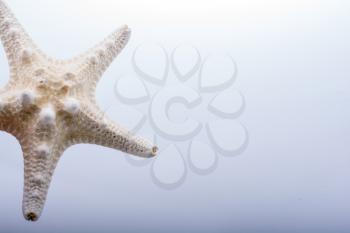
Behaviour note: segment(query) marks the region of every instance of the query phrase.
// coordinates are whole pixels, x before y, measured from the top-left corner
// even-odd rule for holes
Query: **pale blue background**
[[[244,154],[234,158],[220,158],[217,170],[208,176],[189,175],[184,185],[173,191],[162,190],[153,184],[150,177],[149,167],[136,168],[128,164],[120,152],[92,145],[80,145],[70,148],[61,159],[53,180],[44,212],[39,222],[31,223],[24,221],[21,211],[23,173],[22,157],[19,145],[13,137],[2,133],[0,140],[1,155],[0,160],[0,232],[207,232],[350,232],[350,202],[349,111],[350,61],[349,2],[345,0],[309,0],[261,1],[255,0],[219,1],[119,1],[7,0],[8,4],[37,43],[46,52],[57,57],[68,58],[90,47],[121,24],[128,23],[133,30],[133,36],[127,48],[106,73],[97,90],[97,99],[101,107],[107,107],[113,93],[112,86],[116,77],[131,70],[130,61],[131,51],[139,44],[146,41],[160,42],[170,49],[182,42],[195,44],[204,55],[213,52],[228,52],[238,61],[240,73],[236,84],[246,97],[248,107],[241,119],[249,129],[250,143]],[[0,52],[0,83],[5,84],[8,79],[8,68],[4,52]]]

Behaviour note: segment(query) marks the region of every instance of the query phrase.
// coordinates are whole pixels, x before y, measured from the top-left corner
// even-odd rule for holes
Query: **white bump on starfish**
[[[100,48],[101,49],[98,49],[97,53],[100,58],[103,59],[105,55],[105,53],[104,49]]]
[[[42,144],[38,146],[37,149],[37,155],[39,158],[46,159],[50,154],[50,149],[48,145],[46,144]]]
[[[97,64],[97,60],[96,56],[91,56],[89,59],[92,65],[96,65]]]
[[[40,217],[55,168],[64,150],[71,145],[79,143],[97,144],[144,157],[151,157],[156,155],[156,147],[137,136],[133,135],[127,130],[108,119],[96,104],[94,93],[98,82],[104,72],[128,42],[130,35],[129,27],[125,26],[112,33],[104,40],[88,51],[70,60],[58,60],[46,55],[37,47],[2,0],[0,0],[0,36],[10,67],[10,78],[9,82],[0,94],[0,110],[2,105],[6,107],[6,111],[0,111],[0,126],[0,130],[6,131],[13,134],[21,144],[24,160],[24,175],[23,214],[26,220],[35,221]],[[15,92],[18,97],[13,98]]]
[[[31,179],[33,187],[34,186],[39,187],[43,185],[44,183],[45,185],[45,177],[41,174],[36,174],[34,175],[33,175],[32,179]]]
[[[11,39],[16,39],[19,35],[19,31],[15,28],[11,28],[13,29],[10,29],[9,35]]]
[[[41,123],[45,125],[53,125],[55,122],[56,114],[51,106],[47,106],[49,107],[46,107],[41,110],[39,118]]]
[[[32,191],[31,195],[30,195],[32,199],[40,200],[41,198],[41,194],[39,190],[35,190],[33,191]]]
[[[24,107],[27,107],[33,104],[35,100],[35,93],[33,91],[29,90],[24,90],[21,94],[20,98],[21,102]]]
[[[23,49],[22,58],[23,62],[26,63],[30,63],[32,61],[33,51],[29,49],[25,49],[24,51]]]
[[[65,100],[64,105],[64,110],[69,113],[73,115],[74,115],[79,111],[80,107],[79,101],[78,100],[73,98],[68,98],[70,99]]]

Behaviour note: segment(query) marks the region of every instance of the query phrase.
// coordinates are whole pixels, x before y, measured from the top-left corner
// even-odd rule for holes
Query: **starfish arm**
[[[59,145],[60,144],[55,145],[37,142],[38,143],[28,142],[22,142],[22,147],[24,158],[24,180],[23,197],[22,208],[23,214],[26,220],[32,221],[36,221],[40,216],[44,206],[51,181],[55,168],[60,157],[64,150],[64,147]]]
[[[95,85],[109,65],[122,50],[125,47],[129,40],[131,32],[127,26],[123,26],[112,33],[107,37],[103,41],[92,48],[85,53],[81,55],[76,58],[76,63],[81,67],[80,77],[84,77],[85,81],[88,80]]]
[[[64,131],[60,130],[60,127],[53,122],[46,121],[41,117],[37,118],[35,117],[30,125],[21,130],[22,134],[16,136],[22,148],[24,160],[24,183],[22,209],[25,219],[32,221],[36,221],[40,216],[43,209],[48,191],[55,168],[60,157],[64,150],[68,147],[64,135]]]
[[[4,46],[6,55],[8,59],[11,70],[16,69],[19,63],[22,64],[29,63],[32,59],[34,55],[34,51],[38,49],[32,41],[29,36],[20,24],[11,11],[4,2],[0,0],[0,38]]]
[[[81,109],[76,118],[72,122],[71,128],[74,130],[71,136],[72,144],[81,143],[95,144],[115,149],[138,156],[147,158],[155,156],[158,149],[149,142],[142,138],[131,133],[122,127],[113,122],[98,109],[92,109],[86,106]]]

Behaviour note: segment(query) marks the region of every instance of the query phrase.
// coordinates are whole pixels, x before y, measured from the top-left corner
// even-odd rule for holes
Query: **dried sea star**
[[[70,60],[60,60],[49,57],[40,50],[36,46],[3,1],[0,0],[0,35],[10,67],[10,79],[8,83],[0,92],[0,129],[14,135],[18,140],[22,148],[24,159],[24,180],[23,213],[26,220],[35,221],[40,217],[45,201],[54,170],[61,155],[71,145],[81,143],[96,144],[117,149],[132,154],[144,157],[156,156],[157,148],[144,140],[132,134],[107,118],[98,107],[95,100],[94,94],[97,83],[104,72],[112,61],[117,56],[127,43],[130,36],[130,30],[125,26],[115,31],[99,44],[85,53]]]

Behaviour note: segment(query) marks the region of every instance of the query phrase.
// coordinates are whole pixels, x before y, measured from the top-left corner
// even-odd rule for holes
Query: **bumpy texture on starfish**
[[[125,26],[111,34],[104,41],[80,56],[70,60],[59,60],[51,58],[38,49],[18,22],[7,6],[0,0],[0,35],[10,67],[10,81],[0,92],[0,129],[14,135],[18,140],[22,148],[24,159],[24,180],[23,213],[27,220],[36,221],[41,214],[46,198],[50,182],[57,163],[64,150],[73,144],[82,143],[96,144],[116,149],[142,157],[153,157],[158,149],[139,137],[133,135],[108,119],[98,108],[94,97],[94,93],[98,80],[111,62],[119,53],[127,43],[130,35],[130,30]]]

